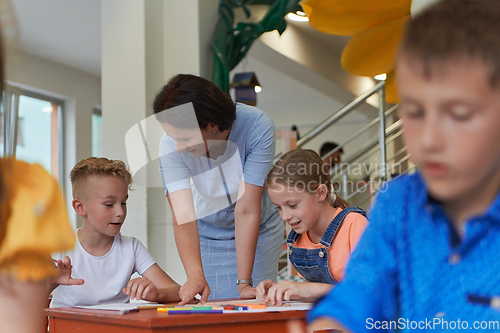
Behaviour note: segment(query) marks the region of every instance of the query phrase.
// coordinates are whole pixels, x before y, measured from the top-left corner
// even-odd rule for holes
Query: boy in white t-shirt
[[[179,285],[168,276],[155,262],[150,254],[140,241],[133,237],[122,236],[119,231],[124,222],[127,211],[126,202],[128,198],[128,190],[133,178],[122,161],[103,158],[87,158],[76,165],[70,173],[73,193],[72,207],[83,219],[83,226],[77,230],[77,241],[73,250],[53,256],[61,275],[53,281],[51,288],[54,292],[50,307],[61,307],[95,305],[99,304],[127,302],[132,298],[156,302],[168,302],[179,301]],[[130,280],[131,276],[136,272],[143,277]]]

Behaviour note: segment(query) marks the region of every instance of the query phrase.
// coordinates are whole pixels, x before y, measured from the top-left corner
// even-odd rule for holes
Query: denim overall
[[[332,221],[325,231],[320,241],[320,243],[326,247],[314,249],[309,249],[294,247],[293,245],[297,240],[300,235],[293,230],[289,233],[287,240],[289,259],[294,267],[308,282],[312,282],[332,284],[336,284],[337,282],[332,276],[329,269],[328,261],[329,249],[332,244],[335,235],[340,225],[343,221],[347,214],[352,213],[352,212],[361,214],[366,217],[366,212],[360,208],[354,207],[349,207],[342,210]]]

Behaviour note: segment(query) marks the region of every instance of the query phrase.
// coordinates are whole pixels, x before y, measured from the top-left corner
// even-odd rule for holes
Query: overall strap
[[[320,243],[326,246],[326,247],[330,247],[333,241],[333,239],[340,225],[349,213],[357,213],[362,215],[366,217],[366,213],[364,210],[357,207],[348,207],[343,209],[340,213],[336,215],[325,231],[320,241]]]
[[[292,229],[289,234],[287,238],[287,243],[290,244],[294,244],[297,240],[300,235],[298,234]]]

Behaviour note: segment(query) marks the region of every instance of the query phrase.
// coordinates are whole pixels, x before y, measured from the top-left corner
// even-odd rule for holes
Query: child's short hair
[[[270,171],[266,179],[266,187],[285,187],[292,186],[300,191],[314,192],[321,184],[325,184],[328,190],[327,199],[332,206],[338,208],[345,208],[349,206],[347,202],[338,196],[335,196],[330,176],[330,166],[324,163],[320,156],[314,150],[306,149],[295,149],[286,153],[277,160]]]
[[[500,24],[497,19],[500,15],[500,1],[496,0],[442,0],[416,16],[409,22],[402,40],[400,50],[400,56],[422,62],[424,77],[430,77],[437,61],[441,64],[445,61],[464,58],[480,60],[490,68],[490,86],[495,87],[500,81]]]
[[[105,176],[115,176],[123,179],[129,187],[132,182],[132,175],[128,170],[124,162],[120,160],[112,160],[105,158],[90,157],[79,162],[75,165],[70,174],[70,180],[71,178],[73,198],[78,198],[82,195],[81,191],[84,184],[89,177],[94,176],[100,177]]]

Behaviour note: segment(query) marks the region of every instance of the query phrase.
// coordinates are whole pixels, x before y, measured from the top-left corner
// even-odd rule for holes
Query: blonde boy
[[[500,292],[498,274],[500,267],[500,0],[443,0],[412,19],[407,28],[398,59],[397,78],[400,94],[400,112],[403,124],[404,137],[413,161],[418,167],[417,173],[391,182],[386,192],[379,194],[370,216],[370,223],[348,265],[345,280],[321,301],[310,313],[311,328],[340,325],[352,332],[425,331],[452,331],[460,329],[490,332],[500,330],[500,314],[496,309]]]
[[[160,268],[140,241],[133,237],[122,236],[120,230],[125,220],[127,209],[128,190],[132,180],[131,175],[122,161],[103,158],[88,158],[76,164],[70,174],[73,191],[73,208],[83,219],[83,226],[77,230],[77,241],[74,249],[53,257],[61,274],[51,287],[55,288],[51,307],[96,305],[96,304],[128,302],[132,298],[158,302],[180,301],[178,293],[180,286],[176,283]],[[141,277],[129,280],[136,271]]]

